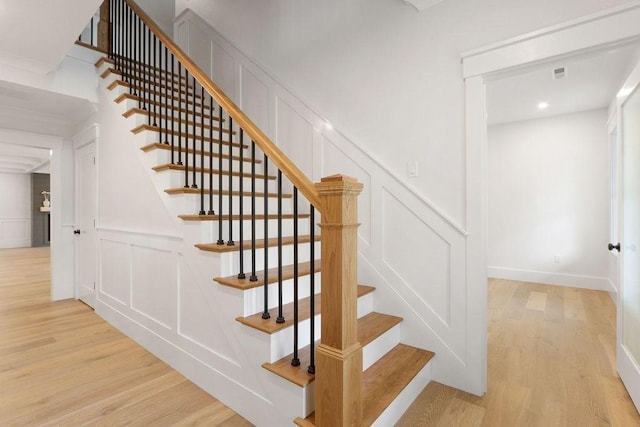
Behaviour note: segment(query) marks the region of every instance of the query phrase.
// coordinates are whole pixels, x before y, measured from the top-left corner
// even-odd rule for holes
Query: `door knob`
[[[614,249],[616,249],[619,253],[620,251],[620,244],[619,242],[615,245],[614,245],[611,243],[608,244],[608,250],[610,251]]]
[[[79,235],[81,234],[81,230],[80,229],[76,229],[75,231],[74,229],[74,233],[75,235]]]

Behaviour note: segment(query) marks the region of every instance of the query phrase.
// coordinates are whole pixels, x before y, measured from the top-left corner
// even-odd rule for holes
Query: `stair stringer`
[[[248,329],[234,320],[244,309],[241,292],[212,283],[212,277],[219,276],[229,257],[223,254],[205,254],[194,247],[195,243],[202,243],[201,233],[193,231],[194,224],[188,224],[177,218],[168,206],[169,196],[155,183],[154,172],[145,164],[144,153],[139,148],[143,136],[130,133],[130,122],[121,117],[122,107],[113,102],[110,92],[101,84],[100,93],[100,112],[102,120],[108,115],[110,119],[100,121],[118,126],[120,130],[110,134],[102,132],[98,144],[99,188],[108,186],[110,176],[100,175],[100,150],[107,144],[115,144],[124,156],[133,156],[147,175],[148,181],[156,190],[155,198],[164,205],[164,212],[151,212],[147,214],[171,217],[173,225],[169,231],[130,229],[125,223],[115,226],[108,224],[98,227],[99,243],[111,245],[99,251],[100,279],[95,312],[195,383],[256,425],[275,426],[288,425],[297,416],[303,415],[305,396],[286,393],[280,380],[260,366],[265,361],[264,344],[251,338]],[[135,252],[141,249],[159,252],[176,264],[177,276],[171,286],[177,293],[165,296],[149,295],[163,307],[173,301],[175,313],[175,322],[160,322],[125,298],[117,298],[105,291],[108,280],[103,281],[103,272],[112,271],[112,267],[125,269],[164,268],[160,265],[141,267],[134,265]],[[124,257],[129,251],[128,265],[113,264],[113,246],[124,246]],[[195,322],[179,317],[198,314],[200,330],[185,330]],[[135,271],[129,270],[130,295],[135,294]],[[184,307],[186,297],[199,307]],[[134,191],[141,186],[132,185],[119,191]]]

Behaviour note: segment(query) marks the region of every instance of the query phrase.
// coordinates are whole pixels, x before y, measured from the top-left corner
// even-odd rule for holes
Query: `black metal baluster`
[[[135,83],[132,94],[133,96],[137,96],[138,92],[138,85],[140,84],[139,61],[139,43],[138,38],[139,20],[136,14],[130,8],[131,12],[133,31],[132,35],[133,55],[133,76]]]
[[[268,229],[268,209],[267,184],[268,158],[266,154],[264,154],[264,187],[263,191],[264,193],[264,209],[263,213],[264,221],[263,220],[264,228],[264,274],[264,310],[262,316],[263,319],[267,319],[271,317],[268,308],[268,270],[269,266],[268,259],[268,251],[269,247],[268,240],[269,236]]]
[[[277,323],[284,323],[285,321],[283,314],[283,287],[282,254],[282,172],[278,168],[277,177],[278,184],[277,191],[277,210],[278,214],[277,223],[277,240],[278,248],[277,246],[278,260],[278,316],[276,320]]]
[[[229,239],[227,243],[228,246],[234,246],[233,233],[232,209],[233,173],[233,164],[232,160],[233,154],[233,118],[229,116],[229,126],[228,141],[229,145],[228,154],[228,182],[229,186],[228,191],[229,196],[228,197],[229,218],[228,225],[229,229],[228,233]],[[238,178],[242,181],[242,175]],[[241,223],[243,218],[240,218]],[[220,143],[222,146],[222,139]]]
[[[195,76],[192,76],[193,104],[193,115],[192,117],[193,121],[192,127],[193,137],[192,168],[192,180],[193,182],[191,186],[193,188],[198,188],[196,176],[197,171],[196,164],[197,151],[196,148],[197,141],[196,140],[197,131],[196,128],[196,97],[197,99],[196,81]],[[188,86],[188,80],[187,83]]]
[[[214,193],[213,186],[213,133],[213,97],[210,96],[210,100],[209,121],[210,132],[209,133],[210,138],[209,145],[209,203],[209,208],[208,215],[215,215],[213,207],[213,197]],[[202,111],[202,115],[204,118],[204,108]]]
[[[171,164],[175,164],[175,122],[176,118],[175,103],[175,58],[173,54],[171,54],[171,109]]]
[[[160,100],[158,94],[160,89],[159,87],[160,79],[157,75],[157,70],[158,68],[157,63],[158,57],[157,42],[157,38],[154,32],[153,39],[153,62],[150,71],[152,78],[153,103],[154,117],[153,126],[158,126],[158,116],[159,102]]]
[[[218,232],[219,232],[217,244],[220,245],[224,245],[224,240],[222,235],[223,227],[223,220],[222,211],[223,201],[222,199],[223,195],[223,191],[222,184],[223,186],[222,168],[223,170],[222,163],[223,156],[222,149],[222,139],[223,131],[222,127],[223,119],[223,111],[221,106],[219,106],[219,116],[218,149],[218,218]]]
[[[256,208],[255,203],[256,193],[255,180],[256,176],[255,165],[256,161],[255,152],[255,143],[252,139],[251,146],[251,257],[252,261],[250,281],[257,281],[256,268]],[[265,192],[265,197],[267,196]]]
[[[91,18],[90,27],[90,44],[93,46],[95,46],[94,41],[94,24],[95,16]]]
[[[147,45],[146,49],[147,51],[147,55],[144,66],[143,71],[146,75],[143,84],[143,89],[145,94],[145,98],[147,106],[148,120],[148,124],[152,124],[153,120],[152,115],[152,96],[150,92],[151,86],[151,82],[148,73],[149,66],[147,64],[151,63],[152,52],[151,49],[152,40],[150,28],[146,27],[147,38],[146,41]]]
[[[169,91],[170,89],[169,80],[174,78],[169,74],[168,65],[168,50],[166,46],[164,46],[164,66],[162,74],[164,78],[164,91],[165,97],[163,102],[164,110],[164,115],[161,108],[160,111],[160,119],[161,125],[164,116],[164,133],[165,139],[164,143],[169,145],[169,113],[168,109],[169,101],[169,97],[173,95]]]
[[[147,111],[147,117],[149,113],[146,103],[145,82],[145,76],[144,71],[142,67],[146,61],[147,51],[147,36],[146,25],[141,21],[141,60],[138,66],[140,74],[140,80],[138,97],[138,101],[139,107]]]
[[[298,285],[299,281],[298,276],[299,271],[298,264],[298,245],[299,241],[298,234],[298,190],[294,185],[293,192],[293,234],[294,238],[293,247],[294,252],[293,257],[294,280],[293,287],[293,302],[294,306],[293,321],[294,338],[293,349],[293,357],[291,363],[292,366],[300,366],[300,361],[298,356],[299,314],[299,308]],[[312,294],[310,298],[314,298]]]
[[[182,104],[182,97],[178,95],[178,116],[177,114],[178,120],[178,160],[177,165],[182,165],[182,109],[183,111]],[[178,61],[178,83],[177,81],[178,89],[178,94],[182,93],[180,87],[182,83],[182,65],[180,61]],[[175,92],[172,96],[175,98]]]
[[[244,189],[243,180],[244,176],[243,172],[244,168],[243,164],[244,160],[244,142],[244,132],[241,127],[239,130],[239,141],[240,145],[239,158],[240,163],[239,168],[240,181],[239,184],[239,214],[241,218],[239,225],[239,270],[238,279],[245,279],[244,266],[244,236],[243,232],[244,226],[244,222],[242,218],[244,217],[244,211],[243,209],[244,205],[243,201],[244,195]],[[231,157],[228,161],[232,161]]]
[[[310,284],[310,364],[307,371],[312,374],[315,374],[315,310],[315,240],[315,207],[310,203]]]
[[[205,165],[205,150],[204,146],[205,142],[204,113],[203,115],[204,97],[204,87],[201,86],[201,116],[200,114],[201,122],[201,152],[200,161],[201,165],[200,170],[200,210],[199,214],[205,216],[206,212],[204,208],[204,195],[205,187],[204,183]],[[194,125],[194,131],[195,129],[195,123]]]
[[[184,161],[185,159],[184,167],[185,165],[184,172],[185,178],[184,188],[189,188],[189,123],[189,112],[190,106],[188,85],[190,75],[188,70],[186,70],[185,73],[184,91],[185,95],[185,150]],[[181,95],[184,92],[180,91]]]

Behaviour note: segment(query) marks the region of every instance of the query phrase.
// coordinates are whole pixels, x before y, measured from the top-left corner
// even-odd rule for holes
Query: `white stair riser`
[[[164,189],[183,188],[187,179],[190,187],[193,185],[193,173],[189,164],[190,171],[186,174],[184,170],[164,170],[158,172],[158,184],[164,185]],[[231,176],[231,185],[232,191],[240,191],[240,181],[242,178],[242,192],[251,192],[252,185],[252,181],[250,177]],[[277,194],[277,181],[269,179],[267,182],[267,192]],[[255,189],[256,193],[260,193],[264,192],[264,180],[260,178],[255,178]],[[214,173],[212,182],[214,190],[220,188],[220,175]],[[229,190],[229,175],[222,175],[222,190]],[[209,179],[209,173],[204,173],[204,188],[209,189],[211,183]],[[195,183],[200,187],[202,176],[197,170]],[[269,205],[273,204],[277,206],[276,200],[270,197]],[[283,188],[283,194],[292,194]],[[287,199],[283,199],[283,203]]]
[[[221,212],[220,208],[219,194],[213,194],[213,209],[216,214],[222,213],[226,215],[231,211],[232,214],[240,214],[240,198],[243,202],[242,211],[245,214],[251,214],[251,197],[245,197],[222,195]],[[179,194],[171,196],[170,201],[174,211],[182,213],[198,213],[201,209],[201,198],[200,194]],[[264,197],[256,197],[255,202],[255,210],[256,214],[261,214],[265,212],[264,207]],[[268,214],[278,214],[278,206],[277,199],[269,197]],[[292,209],[291,205],[292,203],[291,199],[286,199],[282,198],[282,213],[287,214],[291,213]],[[209,211],[211,207],[210,204],[210,194],[204,193],[204,210]],[[231,210],[229,207],[229,198],[232,203]]]
[[[218,221],[183,221],[184,226],[185,238],[194,239],[190,241],[205,243],[217,242],[218,238]],[[282,224],[283,224],[282,235],[284,236],[293,234],[293,221],[290,219],[283,219]],[[309,234],[309,218],[299,219],[299,227],[298,231],[300,235]],[[270,237],[276,237],[277,229],[277,219],[268,219],[268,231]],[[261,219],[256,221],[256,239],[260,239],[264,237],[264,221]],[[251,235],[251,220],[244,220],[243,237],[246,241]],[[232,238],[235,242],[239,241],[239,221],[233,221],[233,234]],[[223,240],[228,241],[228,221],[223,221],[222,228],[222,236]],[[222,276],[235,274],[223,265]],[[321,255],[318,252],[317,256]]]
[[[190,114],[188,121],[182,116],[179,120],[176,111],[174,115],[170,110],[169,120],[164,116],[166,112],[155,112],[158,116],[154,118],[154,112],[148,114],[136,113],[129,117],[132,128],[145,125],[152,125],[160,127],[164,136],[166,130],[170,131],[168,138],[171,138],[171,133],[174,133],[176,140],[179,130],[182,135],[189,134],[194,134],[194,118]],[[219,140],[220,134],[217,120],[213,122],[213,129],[211,129],[209,120],[205,118],[204,127],[204,137]],[[199,136],[203,136],[201,117],[196,117],[195,122],[195,135]],[[230,141],[230,135],[227,128],[227,125],[223,125],[222,141]],[[240,140],[237,132],[232,139],[236,143]],[[163,139],[167,139],[166,135]]]
[[[243,316],[248,316],[263,310],[264,304],[264,287],[260,286],[249,290],[245,290],[243,294],[244,302],[244,311]],[[307,298],[310,294],[310,275],[298,277],[298,286],[299,298]],[[294,280],[291,279],[283,281],[283,305],[293,301]],[[268,286],[269,309],[277,307],[278,301],[278,283],[273,283]],[[320,292],[321,286],[321,282],[320,273],[316,273],[314,286],[316,293]],[[248,278],[250,273],[246,272]]]
[[[385,427],[394,425],[406,411],[412,403],[427,385],[431,381],[432,375],[432,361],[430,361],[413,379],[384,411],[372,425],[372,427]]]
[[[223,254],[220,258],[220,269],[224,277],[236,275],[240,272],[240,255],[236,252]],[[284,266],[293,264],[293,245],[284,245],[282,248],[282,265]],[[298,262],[306,262],[310,260],[310,245],[306,243],[299,245],[298,252]],[[278,265],[278,247],[271,247],[268,251],[268,268],[276,268]],[[252,262],[251,255],[251,249],[245,245],[244,256],[244,273],[251,272],[251,266]],[[256,249],[256,271],[261,271],[265,269],[264,262],[264,249]],[[316,242],[315,247],[315,253],[316,261],[320,256],[320,242]],[[235,240],[236,246],[238,245],[238,240]]]
[[[146,152],[146,155],[150,157],[150,165],[155,166],[163,165],[172,163],[171,149],[171,145],[167,144],[165,149],[153,149]],[[222,160],[222,170],[229,170],[229,160],[225,149]],[[243,173],[251,173],[251,162],[245,160],[243,163]],[[240,163],[238,158],[231,161],[233,171],[240,171]],[[219,158],[216,156],[212,156],[213,170],[219,170]],[[173,162],[177,164],[178,158],[178,146],[174,144]],[[202,167],[202,155],[196,155],[196,167]],[[262,174],[262,164],[255,164],[255,170],[257,174]],[[207,170],[210,166],[208,153],[204,158],[204,165]],[[184,171],[171,171],[180,177],[184,175]],[[146,139],[141,139],[140,143],[142,147],[147,144]],[[183,162],[186,154],[183,150],[180,156]],[[262,179],[256,178],[256,185],[261,184]],[[192,162],[192,154],[188,154],[190,155],[189,162],[191,166]],[[236,151],[234,151],[234,158],[240,154]],[[250,180],[249,186],[246,190],[250,190]],[[213,149],[217,148],[216,144]],[[249,158],[245,156],[245,159]]]
[[[397,324],[363,348],[363,370],[367,369],[397,345],[400,343],[400,324]]]
[[[291,326],[270,335],[271,341],[271,361],[272,363],[280,359],[293,352],[293,327]],[[399,333],[393,332],[393,328],[384,334],[391,332],[391,337],[388,339],[383,339],[376,343],[376,339],[367,346],[374,345],[367,351],[371,353],[371,358],[378,354],[384,354],[383,350],[388,345],[388,341],[395,341],[394,346],[399,343]],[[310,339],[310,321],[307,319],[299,324],[298,346],[301,348],[309,345]],[[321,314],[317,314],[315,318],[314,328],[316,341],[321,338]],[[360,305],[364,302],[363,297],[360,297],[357,302],[360,311]],[[272,311],[272,317],[275,318],[274,311]],[[370,313],[370,310],[362,315]],[[382,349],[376,348],[380,346]]]

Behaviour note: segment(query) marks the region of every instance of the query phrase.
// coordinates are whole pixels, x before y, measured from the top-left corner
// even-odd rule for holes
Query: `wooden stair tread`
[[[184,171],[186,165],[168,164],[162,164],[164,165],[159,165],[152,168],[154,171],[159,172],[170,170]],[[207,168],[196,167],[195,169],[197,173],[203,172],[207,174],[212,172]],[[252,177],[250,172],[243,172],[243,176],[248,178]],[[268,175],[266,179],[272,180],[276,179],[276,175]],[[256,174],[256,179],[264,179],[264,174]],[[238,176],[240,175],[239,171],[232,171],[233,176]],[[212,171],[215,174],[220,174],[220,172],[217,168]],[[222,171],[222,175],[227,175],[230,173],[227,171]],[[193,168],[188,169],[192,172]]]
[[[303,387],[314,381],[316,375],[307,373],[307,368],[310,363],[310,346],[306,346],[298,350],[298,357],[300,361],[300,366],[292,366],[291,362],[293,354],[288,355],[276,362],[272,363],[264,363],[262,367],[299,386]],[[358,319],[357,327],[358,339],[363,348],[365,346],[401,322],[403,319],[398,317],[376,312],[372,312]]]
[[[186,120],[180,120],[176,117],[170,116],[163,114],[158,113],[156,117],[164,121],[169,120],[175,122],[180,122],[184,125],[191,126],[202,127],[201,121]],[[137,107],[135,108],[131,108],[121,115],[126,118],[128,118],[136,114],[144,115],[146,116],[150,113],[146,110]],[[212,119],[216,122],[216,126],[219,119],[217,116],[212,118],[206,115],[204,116],[205,122],[204,129],[212,129],[208,122]],[[218,133],[221,128],[214,126],[213,128],[214,132]],[[222,132],[226,134],[230,133],[229,129],[223,128]],[[233,131],[234,136],[238,132]],[[198,117],[202,117],[199,114]]]
[[[301,427],[315,427],[315,411],[308,416],[308,417],[303,419],[299,417],[294,420],[295,424]]]
[[[214,243],[195,244],[195,246],[200,250],[218,253],[232,252],[240,249],[239,243],[233,246],[221,245]],[[298,235],[298,243],[304,244],[311,241],[311,235]],[[283,236],[282,241],[283,245],[290,245],[294,244],[294,236]],[[270,238],[267,242],[267,247],[274,247],[278,245],[278,238]],[[255,246],[256,249],[260,249],[265,247],[265,243],[264,239],[256,239]],[[242,247],[246,250],[250,250],[251,246],[251,240],[245,240]],[[216,278],[213,280],[218,281],[218,279],[228,281],[226,280],[232,281],[235,276],[231,276],[224,278]],[[220,283],[242,289],[246,289],[249,287],[243,286],[237,286],[227,283]],[[321,241],[320,235],[315,235],[315,242]],[[250,282],[253,284],[257,282]]]
[[[193,105],[199,108],[205,108],[211,110],[211,106],[205,101],[203,104],[202,97],[197,93],[194,98],[193,94],[187,93],[181,90],[177,91],[171,91],[171,93],[163,91],[163,87],[160,87],[161,90],[156,90],[156,85],[152,88],[137,84],[133,84],[120,80],[115,80],[107,86],[107,89],[111,91],[120,86],[127,88],[129,91],[138,92],[142,92],[149,95],[149,97],[154,97],[156,96],[161,99],[165,100],[160,102],[169,108],[170,102],[166,100],[172,100]]]
[[[245,272],[246,279],[238,279],[237,275],[226,277],[219,277],[212,279],[219,284],[242,290],[246,290],[256,288],[264,285],[264,271],[258,271],[256,274],[258,280],[254,281],[249,280],[250,273]],[[309,275],[311,272],[311,262],[303,262],[298,264],[298,277]],[[282,270],[283,280],[288,280],[294,277],[294,265],[285,265]],[[278,266],[268,270],[268,284],[278,283]],[[321,260],[316,260],[314,267],[315,272],[320,272]],[[229,250],[239,250],[239,245],[235,245]],[[207,244],[212,247],[218,245],[214,244]],[[196,245],[199,249],[206,250],[201,248],[200,245]],[[245,249],[251,247],[246,244]],[[259,247],[264,247],[264,240],[261,246]],[[214,252],[226,252],[222,250]],[[306,242],[310,242],[309,237]],[[293,244],[292,240],[289,244]],[[224,245],[219,245],[221,248]]]
[[[362,396],[363,410],[363,425],[371,425],[393,401],[397,396],[432,358],[435,353],[404,344],[398,344],[363,373],[363,392]]]
[[[172,131],[163,130],[162,133],[167,133],[170,135],[174,135],[193,140],[193,139],[207,143],[212,143],[226,145],[230,145],[237,148],[240,147],[244,148],[248,148],[248,145],[245,144],[241,145],[235,142],[230,143],[229,141],[221,141],[218,139],[191,133],[185,132],[180,132],[176,130]],[[159,127],[151,125],[143,124],[132,129],[131,132],[135,134],[138,134],[144,131],[160,132]]]
[[[162,150],[171,151],[171,144],[166,144],[158,142],[154,142],[146,145],[140,148],[142,151],[147,152],[152,151],[157,149]],[[179,151],[183,153],[194,153],[192,148],[174,146],[174,151]],[[215,158],[219,158],[219,153],[215,152],[211,153],[205,150],[204,153],[205,156],[211,156]],[[247,157],[243,157],[243,161],[246,162],[251,163],[251,158]],[[195,152],[197,156],[201,156],[203,152],[198,149]],[[240,160],[240,157],[235,155],[230,158],[233,160]],[[224,159],[229,159],[229,154],[223,154],[222,157]],[[258,164],[262,163],[262,160],[256,159],[254,163]],[[155,166],[160,167],[165,165]]]
[[[245,325],[269,334],[272,334],[290,326],[293,324],[293,303],[283,305],[283,315],[285,322],[280,324],[275,321],[277,314],[277,308],[273,308],[269,310],[271,317],[270,319],[262,319],[262,313],[257,313],[253,315],[245,317],[239,317],[235,319]],[[310,296],[299,301],[298,313],[299,315],[298,320],[301,321],[310,318]],[[360,297],[374,291],[375,288],[363,285],[358,285],[358,297]],[[314,298],[316,315],[321,313],[321,294],[316,294]]]
[[[174,188],[166,189],[165,192],[170,195],[187,194],[200,194],[200,188],[190,188],[180,187],[178,188]],[[211,193],[218,196],[219,192],[216,188],[212,190],[209,189],[204,189],[204,193],[207,195]],[[277,193],[269,192],[271,193],[266,193],[267,197],[274,198],[278,197]],[[265,196],[265,193],[261,192],[255,192],[256,197],[261,198]],[[252,193],[247,191],[245,191],[241,194],[245,197],[251,197]],[[230,193],[234,196],[240,196],[240,191],[233,191]],[[290,194],[282,194],[282,198],[291,198],[294,197]],[[229,195],[229,190],[223,190],[222,193],[224,195]]]
[[[221,219],[224,220],[251,220],[253,216],[249,214],[245,215],[232,215],[230,219],[228,214],[222,215],[210,215],[188,214],[180,215],[178,217],[185,221],[212,221]],[[283,219],[292,219],[294,218],[293,214],[283,214],[279,216]],[[266,219],[278,219],[279,215],[275,214],[269,214]],[[255,217],[256,220],[261,220],[265,219],[265,215],[261,214],[256,214]],[[310,215],[308,214],[298,214],[298,218],[307,219]]]
[[[114,102],[119,104],[125,100],[129,99],[136,102],[143,102],[139,96],[126,92],[121,94],[114,98]],[[175,106],[174,110],[181,113],[188,113],[199,117],[203,114],[199,111],[193,112],[192,110],[188,110],[184,109],[179,106]],[[166,103],[162,102],[156,102],[153,100],[146,100],[144,103],[158,106],[162,108],[168,109]],[[205,113],[204,115],[205,119],[209,119],[212,116],[209,114],[211,111],[208,106],[205,105]],[[213,119],[218,120],[214,115]],[[223,118],[223,122],[227,120]]]
[[[131,68],[137,71],[144,69],[144,74],[150,74],[149,70],[156,74],[166,74],[182,80],[186,80],[186,78],[176,73],[172,73],[163,69],[159,67],[152,66],[143,62],[142,62],[129,59],[127,60],[135,66]],[[119,70],[115,70],[114,66],[115,64],[113,60],[105,56],[100,58],[95,64],[95,67],[98,68],[105,63],[110,65],[109,69],[113,69],[116,73],[120,74],[123,73]],[[123,56],[115,54],[121,58]]]

